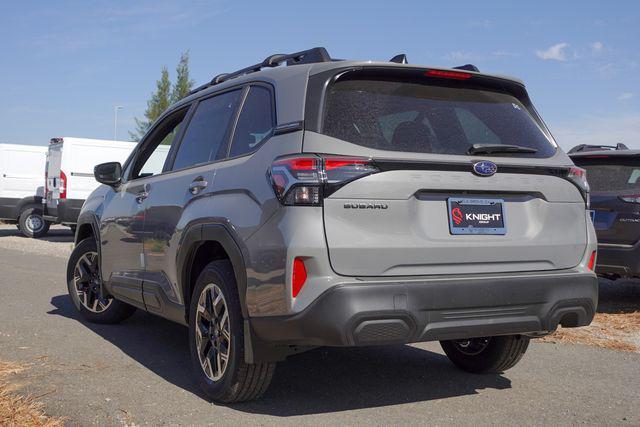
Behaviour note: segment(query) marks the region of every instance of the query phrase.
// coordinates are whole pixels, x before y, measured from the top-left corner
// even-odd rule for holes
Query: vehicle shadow
[[[443,355],[411,346],[397,345],[378,347],[342,348],[321,348],[291,357],[278,365],[271,387],[260,401],[229,405],[233,409],[249,413],[277,416],[288,416],[324,413],[423,401],[475,394],[482,389],[506,389],[511,387],[511,380],[500,375],[470,375],[455,369]],[[51,302],[55,309],[48,313],[74,319],[119,348],[126,354],[167,381],[205,399],[192,378],[186,327],[140,312],[120,325],[96,325],[83,322],[66,294],[52,298]]]
[[[631,313],[640,312],[640,280],[636,279],[620,279],[613,281],[605,279],[599,279],[599,299],[597,311],[601,313]]]
[[[50,229],[46,236],[41,237],[35,240],[41,240],[51,242],[73,243],[74,239],[74,235],[69,228],[65,227],[61,228]],[[14,226],[10,228],[3,227],[0,231],[0,238],[13,236],[22,238],[29,239],[29,238],[25,236]]]

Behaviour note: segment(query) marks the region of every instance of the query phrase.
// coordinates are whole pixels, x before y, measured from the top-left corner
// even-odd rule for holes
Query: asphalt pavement
[[[80,319],[67,296],[65,280],[66,258],[73,239],[67,229],[55,228],[48,240],[38,241],[17,236],[8,225],[0,229],[0,360],[30,363],[32,367],[22,375],[23,392],[39,396],[49,414],[66,416],[70,425],[179,425],[264,425],[269,424],[402,425],[575,424],[640,425],[640,354],[619,352],[578,345],[541,343],[533,342],[521,363],[503,375],[470,375],[455,369],[447,360],[437,343],[351,349],[319,349],[292,357],[278,365],[272,385],[262,400],[234,405],[213,405],[200,393],[191,376],[186,328],[141,312],[119,325],[91,325]]]

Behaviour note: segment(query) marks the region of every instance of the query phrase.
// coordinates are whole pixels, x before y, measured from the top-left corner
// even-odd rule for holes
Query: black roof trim
[[[324,47],[316,47],[311,49],[306,50],[290,54],[273,54],[267,57],[261,62],[230,73],[225,73],[215,76],[211,81],[192,90],[189,94],[190,95],[212,86],[237,77],[262,70],[264,68],[271,68],[276,67],[285,62],[287,66],[303,64],[307,64],[325,62],[331,62],[332,58]]]
[[[609,151],[626,150],[630,150],[624,143],[619,143],[614,146],[612,145],[597,145],[581,144],[574,147],[569,150],[568,154],[588,152],[599,151]]]

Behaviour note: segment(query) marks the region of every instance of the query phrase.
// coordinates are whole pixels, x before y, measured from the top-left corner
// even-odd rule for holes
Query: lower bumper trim
[[[458,282],[450,280],[431,280],[418,282],[348,283],[337,286],[327,291],[302,312],[291,316],[250,318],[250,324],[257,337],[266,342],[285,345],[348,346],[415,342],[471,338],[475,337],[548,332],[555,330],[560,324],[567,327],[586,326],[592,321],[597,304],[598,284],[595,274],[575,272],[571,274],[527,275],[509,277],[462,279]]]

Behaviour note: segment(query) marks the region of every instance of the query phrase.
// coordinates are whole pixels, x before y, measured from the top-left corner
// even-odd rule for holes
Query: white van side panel
[[[117,161],[123,164],[137,144],[118,141],[95,141],[85,140],[73,141],[69,146],[65,137],[62,159],[61,169],[65,174],[67,178],[67,198],[85,200],[90,194],[94,190],[100,185],[95,179],[93,172],[95,166],[101,163],[112,161]]]
[[[93,169],[98,164],[111,161],[124,162],[137,144],[133,142],[102,140],[81,138],[64,137],[62,143],[50,144],[48,164],[48,189],[50,193],[48,200],[55,200],[60,198],[60,171],[64,173],[67,179],[66,188],[66,199],[85,200],[93,190],[100,185],[94,178]]]
[[[44,185],[44,172],[47,147],[43,146],[33,146],[13,144],[0,144],[0,198],[11,198],[20,199],[38,194],[42,196],[42,188]]]

